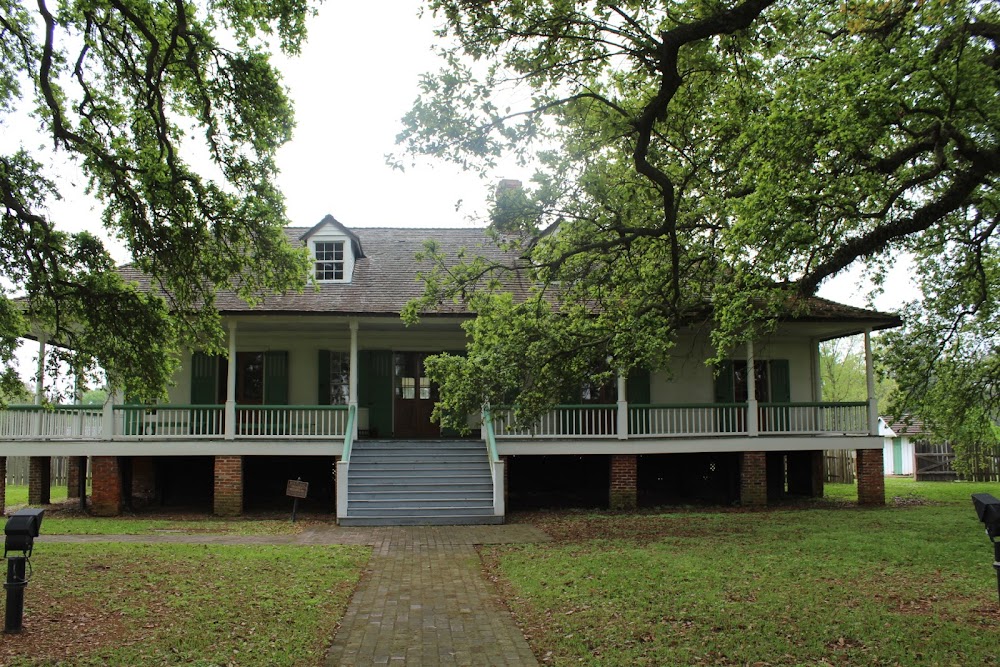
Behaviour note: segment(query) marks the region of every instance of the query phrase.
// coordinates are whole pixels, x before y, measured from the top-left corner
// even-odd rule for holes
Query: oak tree
[[[443,69],[426,77],[399,139],[408,155],[441,157],[488,175],[501,157],[512,156],[535,171],[525,188],[498,190],[490,223],[495,242],[505,248],[507,260],[490,260],[471,250],[462,258],[444,258],[432,244],[425,253],[427,294],[408,316],[443,299],[467,299],[476,310],[468,359],[440,356],[430,371],[443,385],[440,417],[476,409],[479,403],[515,400],[530,414],[557,400],[585,368],[599,381],[638,365],[662,368],[679,327],[705,324],[719,353],[770,330],[778,318],[799,312],[823,282],[856,263],[865,263],[878,281],[893,256],[905,252],[938,257],[945,281],[996,262],[997,177],[1000,172],[1000,16],[996,3],[962,0],[912,3],[892,0],[624,0],[616,3],[593,0],[481,2],[430,0],[427,8],[442,20]],[[995,288],[959,297],[970,308],[994,303]],[[503,295],[512,283],[520,287],[517,299]]]
[[[0,122],[9,134],[0,155],[0,358],[6,363],[2,381],[13,387],[17,379],[11,362],[18,336],[45,336],[79,372],[101,366],[111,384],[138,398],[154,398],[163,392],[176,365],[177,352],[184,343],[218,350],[223,337],[213,302],[217,288],[233,287],[250,300],[272,291],[300,287],[306,275],[303,255],[286,244],[281,228],[287,224],[282,196],[275,185],[275,150],[291,136],[292,108],[268,55],[277,48],[296,53],[305,35],[307,0],[251,2],[240,0],[64,0],[0,0]],[[53,213],[52,203],[77,181],[99,202],[105,232],[123,243],[137,268],[153,279],[152,292],[123,281],[96,229],[72,233]]]

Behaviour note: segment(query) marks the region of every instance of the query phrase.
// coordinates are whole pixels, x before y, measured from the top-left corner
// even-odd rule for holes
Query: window
[[[326,241],[315,243],[315,278],[319,281],[342,281],[345,277],[344,241]]]
[[[350,356],[348,352],[330,351],[330,388],[329,405],[345,405],[349,403],[349,390]]]

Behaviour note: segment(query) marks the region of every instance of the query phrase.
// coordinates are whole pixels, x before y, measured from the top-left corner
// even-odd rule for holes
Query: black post
[[[78,468],[79,472],[78,483],[78,493],[81,511],[86,511],[86,493],[87,475],[88,459],[86,456],[82,456],[78,458]]]
[[[296,496],[293,501],[293,507],[291,517],[291,521],[293,524],[296,520],[296,516],[299,499]]]
[[[26,577],[26,557],[8,557],[8,564],[7,579],[4,587],[7,592],[6,596],[5,633],[12,634],[21,632],[23,623],[24,590],[27,584]]]
[[[997,541],[993,541],[995,554],[995,561],[993,565],[997,573],[998,601],[1000,604],[1000,540],[995,540]]]

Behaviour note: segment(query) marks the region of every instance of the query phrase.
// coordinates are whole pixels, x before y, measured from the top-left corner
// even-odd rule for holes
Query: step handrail
[[[348,416],[345,428],[344,445],[341,460],[346,463],[349,463],[354,437],[354,425],[356,418],[357,406],[352,404],[348,409]]]
[[[505,512],[504,481],[504,468],[505,462],[500,459],[497,451],[495,431],[489,406],[483,406],[482,417],[493,486],[493,503],[495,516],[504,516]]]

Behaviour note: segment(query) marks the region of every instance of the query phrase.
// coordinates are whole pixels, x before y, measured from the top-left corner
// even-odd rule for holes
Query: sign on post
[[[296,519],[297,509],[299,499],[305,499],[307,496],[309,483],[302,481],[301,478],[295,480],[288,480],[286,488],[286,495],[294,498],[291,520],[294,523]]]
[[[298,499],[305,499],[307,496],[309,484],[310,483],[299,480],[288,480],[286,490],[286,495]]]

